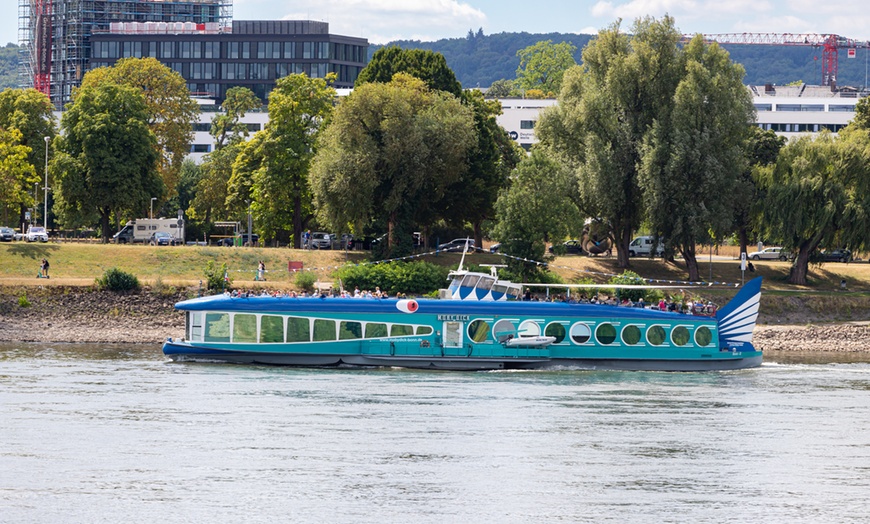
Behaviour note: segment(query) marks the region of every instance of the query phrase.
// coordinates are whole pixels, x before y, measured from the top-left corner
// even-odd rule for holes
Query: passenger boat
[[[759,308],[761,277],[750,281],[714,316],[700,316],[642,308],[579,303],[522,301],[522,285],[498,279],[497,275],[459,269],[451,273],[452,280],[442,299],[293,298],[264,296],[239,297],[218,295],[179,302],[175,308],[186,312],[184,340],[167,339],[162,351],[174,360],[209,360],[229,362],[307,366],[379,366],[455,370],[484,370],[560,368],[684,371],[740,369],[761,366],[762,354],[751,343]]]

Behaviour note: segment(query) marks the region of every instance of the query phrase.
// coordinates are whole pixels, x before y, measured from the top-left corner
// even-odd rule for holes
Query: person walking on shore
[[[266,280],[265,279],[264,275],[265,273],[265,265],[263,261],[261,260],[258,265],[257,280],[262,281]]]

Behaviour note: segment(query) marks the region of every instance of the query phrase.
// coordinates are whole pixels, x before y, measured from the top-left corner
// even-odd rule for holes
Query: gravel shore
[[[174,303],[192,296],[189,291],[164,290],[160,292],[148,291],[131,294],[100,292],[87,288],[7,288],[0,291],[0,342],[125,343],[160,344],[168,337],[179,338],[184,336],[184,315],[174,309]],[[870,352],[870,322],[836,322],[812,323],[806,318],[802,324],[778,325],[759,324],[756,328],[753,343],[764,351]],[[22,296],[26,296],[27,308],[20,305]],[[762,318],[762,322],[774,320]]]

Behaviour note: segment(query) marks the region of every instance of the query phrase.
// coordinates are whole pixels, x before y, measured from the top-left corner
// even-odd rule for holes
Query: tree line
[[[501,108],[476,90],[463,90],[442,54],[386,47],[375,54],[350,95],[338,101],[329,77],[319,80],[296,74],[280,79],[268,99],[269,123],[250,138],[241,117],[262,104],[247,88],[232,89],[211,124],[216,147],[200,166],[183,161],[196,113],[181,77],[152,59],[129,59],[88,73],[61,121],[62,135],[55,138],[47,98],[30,89],[0,92],[0,115],[20,115],[0,122],[0,145],[7,148],[13,191],[1,194],[3,209],[21,210],[33,203],[27,189],[39,176],[46,135],[51,145],[49,170],[56,200],[52,210],[64,226],[99,224],[104,241],[122,219],[139,217],[156,195],[163,206],[186,210],[195,229],[206,230],[215,220],[240,219],[250,212],[261,237],[300,245],[303,230],[315,226],[334,232],[384,233],[382,258],[411,253],[412,232],[421,231],[428,240],[434,231],[471,232],[480,246],[484,235],[502,243],[515,272],[532,279],[542,266],[525,260],[545,260],[547,244],[578,237],[591,219],[614,241],[619,266],[629,268],[628,243],[639,228],[650,232],[663,242],[668,259],[681,254],[690,280],[700,280],[695,246],[736,237],[743,248],[755,237],[778,243],[796,253],[790,280],[804,284],[813,253],[820,247],[866,249],[870,231],[870,160],[870,108],[864,98],[853,123],[838,136],[807,137],[789,143],[754,126],[752,102],[742,82],[743,70],[720,46],[695,39],[684,45],[671,17],[637,19],[628,32],[617,23],[602,30],[582,51],[581,66],[566,58],[566,46],[541,41],[523,50],[515,85],[558,93],[558,104],[543,113],[535,128],[540,141],[526,156],[494,121]]]

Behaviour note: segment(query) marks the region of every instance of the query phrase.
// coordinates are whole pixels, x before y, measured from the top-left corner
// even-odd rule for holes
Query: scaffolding
[[[80,84],[83,76],[87,71],[91,53],[90,36],[95,33],[110,32],[113,24],[132,22],[188,22],[198,24],[216,24],[221,27],[230,25],[232,18],[232,0],[19,0],[18,14],[20,55],[19,66],[19,83],[21,87],[33,87],[49,95],[54,105],[59,109],[69,102],[72,89]]]

